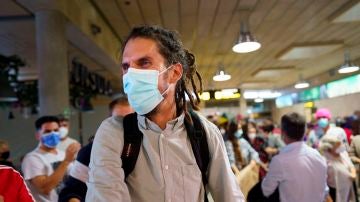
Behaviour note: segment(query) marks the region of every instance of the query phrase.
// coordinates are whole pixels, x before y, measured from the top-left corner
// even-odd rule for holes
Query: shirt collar
[[[292,151],[298,148],[302,147],[303,144],[306,144],[302,141],[297,141],[295,142],[294,142],[285,146],[285,147],[281,149],[280,153],[284,153]]]
[[[140,127],[145,130],[151,130],[155,132],[160,133],[166,131],[170,132],[178,129],[183,126],[185,114],[183,112],[180,116],[174,119],[167,122],[166,126],[167,127],[163,130],[155,123],[149,119],[144,116],[140,115],[137,115],[137,117]]]

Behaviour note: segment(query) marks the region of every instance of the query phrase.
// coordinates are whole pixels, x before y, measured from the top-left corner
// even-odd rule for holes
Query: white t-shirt
[[[35,186],[29,181],[37,176],[45,175],[48,176],[52,174],[54,171],[65,158],[65,154],[63,151],[57,150],[57,154],[46,152],[37,147],[36,149],[26,155],[23,160],[22,165],[22,171],[26,182],[33,196],[37,202],[51,202],[58,201],[58,195],[55,188],[52,190],[49,195],[44,195],[39,192]]]
[[[57,149],[65,152],[67,148],[70,144],[78,142],[79,141],[77,141],[74,139],[69,137],[68,136],[65,140],[61,141],[60,142],[57,146]]]
[[[349,145],[347,141],[347,137],[345,132],[342,128],[331,126],[330,126],[328,130],[325,134],[321,134],[321,132],[323,132],[322,129],[318,128],[311,130],[307,141],[308,145],[314,148],[318,148],[320,140],[325,136],[328,135],[337,137],[346,147],[346,149],[349,149]],[[320,134],[318,134],[319,132]]]

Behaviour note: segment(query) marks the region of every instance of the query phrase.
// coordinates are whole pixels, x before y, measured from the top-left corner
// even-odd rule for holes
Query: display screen
[[[327,94],[329,98],[345,95],[355,93],[360,92],[360,75],[354,75],[354,76],[331,82],[326,85],[327,90]]]

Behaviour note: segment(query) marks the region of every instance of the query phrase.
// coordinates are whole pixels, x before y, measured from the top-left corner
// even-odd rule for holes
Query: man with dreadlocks
[[[196,69],[194,55],[184,49],[181,42],[174,32],[155,26],[141,26],[133,29],[124,44],[122,56],[123,87],[131,105],[137,114],[137,125],[143,136],[141,146],[135,166],[131,173],[126,177],[122,156],[123,148],[125,144],[124,129],[128,125],[123,123],[123,119],[109,118],[103,121],[96,134],[91,155],[88,188],[86,201],[147,201],[154,202],[171,201],[175,202],[192,201],[198,202],[207,200],[205,192],[210,192],[214,200],[224,202],[245,201],[230,167],[221,133],[217,127],[198,114],[199,119],[204,130],[208,148],[208,165],[205,179],[197,164],[197,160],[190,142],[185,122],[192,119],[189,110],[198,109],[199,100],[198,91],[194,77],[196,76],[201,87],[201,78]],[[192,109],[187,108],[186,97],[188,97]]]

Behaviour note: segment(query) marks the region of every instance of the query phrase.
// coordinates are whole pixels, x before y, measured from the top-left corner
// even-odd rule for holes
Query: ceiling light
[[[351,63],[350,59],[350,55],[348,51],[346,51],[344,55],[344,59],[345,59],[344,63],[338,70],[338,71],[340,74],[351,73],[359,70],[359,66],[357,66]]]
[[[231,75],[227,74],[222,70],[218,72],[218,75],[217,73],[214,77],[213,75],[213,80],[216,81],[225,81],[231,79]]]
[[[298,82],[293,86],[297,89],[300,89],[307,88],[311,85],[306,81],[304,80],[301,74],[300,73],[299,78]]]
[[[224,68],[225,67],[221,64],[219,64],[219,69],[216,75],[214,77],[213,75],[213,80],[216,81],[227,81],[227,80],[231,79],[231,75],[225,73]]]
[[[351,73],[359,70],[359,66],[354,65],[350,66],[349,66],[343,65],[345,66],[340,67],[338,71],[338,72],[342,74],[347,73]]]
[[[253,101],[255,101],[255,103],[261,103],[265,100],[262,98],[257,98]]]
[[[307,82],[305,81],[298,81],[300,82],[296,83],[294,87],[297,89],[300,89],[309,87],[311,85]]]
[[[250,32],[251,31],[248,31],[244,23],[242,23],[241,26],[240,34],[239,38],[238,43],[233,46],[232,49],[234,52],[239,53],[247,53],[252,52],[258,50],[261,46],[261,45]]]

